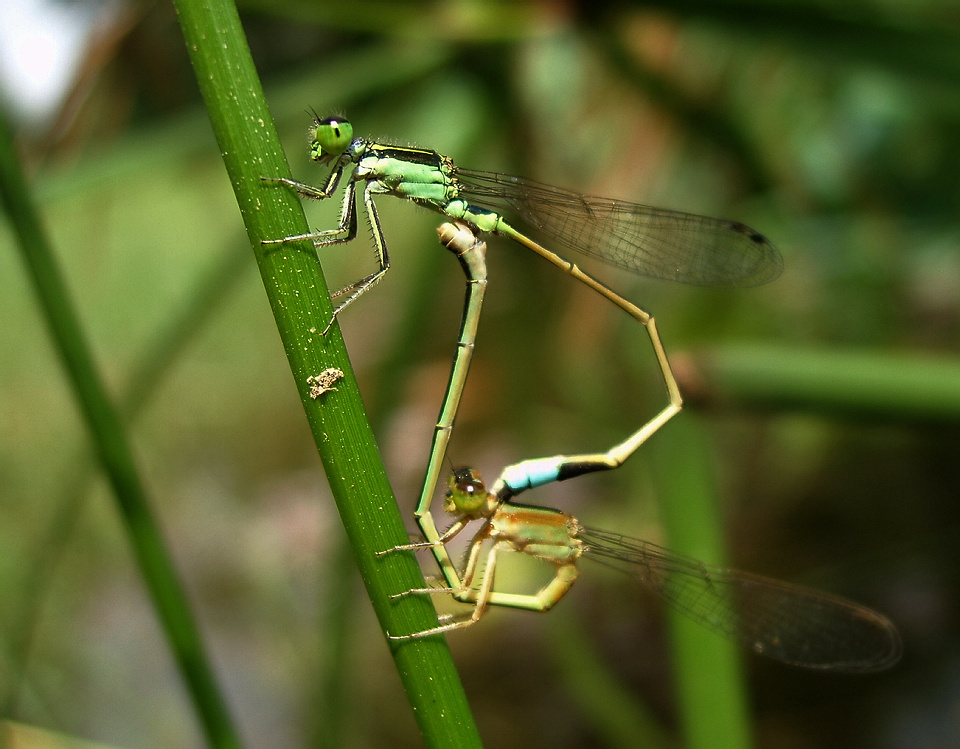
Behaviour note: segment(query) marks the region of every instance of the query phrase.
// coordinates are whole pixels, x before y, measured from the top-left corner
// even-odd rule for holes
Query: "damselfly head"
[[[315,119],[315,120],[307,134],[311,141],[311,158],[316,161],[327,162],[343,154],[350,145],[353,139],[353,126],[346,118],[336,116]]]
[[[444,503],[444,509],[449,513],[472,515],[481,510],[487,504],[488,494],[487,487],[476,469],[466,467],[456,469],[447,481],[449,489],[445,496]]]

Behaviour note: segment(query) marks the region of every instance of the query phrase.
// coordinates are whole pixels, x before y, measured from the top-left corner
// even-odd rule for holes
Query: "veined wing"
[[[878,671],[893,665],[901,656],[901,642],[894,625],[879,613],[843,598],[740,571],[710,566],[650,543],[586,527],[579,535],[586,547],[584,554],[599,562],[637,577],[678,610],[704,626],[762,655],[790,664],[808,668],[846,672]]]
[[[780,253],[764,236],[742,223],[649,207],[624,201],[588,196],[530,180],[503,174],[458,168],[455,173],[462,197],[472,203],[504,214],[508,221],[512,214],[567,248],[595,257],[644,276],[703,286],[756,286],[772,281],[782,273],[783,263]]]

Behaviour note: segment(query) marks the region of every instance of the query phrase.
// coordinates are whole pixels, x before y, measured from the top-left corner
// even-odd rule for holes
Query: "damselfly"
[[[516,504],[512,499],[525,490],[606,467],[577,457],[560,456],[526,461],[507,467],[489,490],[474,468],[459,468],[451,477],[443,508],[456,518],[448,530],[435,538],[389,550],[416,550],[446,544],[473,521],[482,521],[470,544],[464,566],[445,576],[457,580],[456,586],[408,590],[394,597],[416,594],[450,594],[473,607],[468,617],[448,619],[434,628],[406,635],[390,635],[397,640],[423,637],[472,625],[480,619],[489,604],[538,611],[550,610],[569,590],[579,576],[579,559],[586,558],[628,573],[661,596],[670,605],[702,625],[760,654],[794,666],[842,672],[869,672],[888,668],[901,657],[901,641],[893,624],[884,616],[848,599],[736,570],[711,566],[646,541],[583,526],[573,516],[552,508]],[[505,551],[524,553],[553,565],[556,571],[550,582],[531,595],[496,590],[497,557]]]

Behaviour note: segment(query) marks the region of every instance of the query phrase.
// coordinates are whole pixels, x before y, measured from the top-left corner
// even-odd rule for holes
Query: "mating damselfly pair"
[[[524,490],[584,474],[618,467],[682,407],[682,399],[652,316],[576,266],[514,228],[504,216],[513,214],[558,244],[648,277],[706,286],[754,286],[774,280],[782,270],[782,257],[765,237],[741,223],[588,196],[517,177],[461,168],[436,151],[374,142],[354,135],[351,123],[340,117],[317,118],[311,130],[311,159],[333,166],[323,188],[283,178],[263,178],[295,189],[302,197],[320,200],[333,196],[348,170],[339,223],[335,228],[264,242],[268,244],[309,240],[317,247],[352,241],[357,233],[357,184],[363,183],[362,198],[378,259],[378,270],[333,295],[345,298],[335,310],[327,330],[342,310],[384,276],[391,261],[374,200],[382,194],[407,199],[449,218],[439,229],[441,244],[456,255],[467,278],[466,300],[451,373],[432,440],[425,478],[414,516],[425,541],[385,550],[380,554],[425,548],[433,551],[447,587],[402,591],[395,596],[446,593],[472,605],[472,613],[418,633],[390,635],[395,641],[432,635],[474,624],[489,604],[543,611],[550,609],[576,581],[581,555],[633,573],[675,607],[707,627],[774,659],[800,666],[845,671],[870,671],[887,667],[898,659],[901,645],[895,629],[886,617],[845,599],[737,571],[711,567],[646,542],[581,526],[574,518],[555,509],[514,504],[512,498]],[[605,452],[531,460],[508,467],[489,490],[473,469],[461,469],[451,478],[443,509],[454,515],[453,524],[441,534],[430,510],[471,361],[487,278],[483,232],[507,236],[581,282],[640,322],[647,332],[666,387],[668,405],[633,434]],[[555,578],[533,595],[495,590],[496,555],[505,550],[527,553],[555,566]],[[446,543],[473,521],[481,521],[462,569],[452,561]]]

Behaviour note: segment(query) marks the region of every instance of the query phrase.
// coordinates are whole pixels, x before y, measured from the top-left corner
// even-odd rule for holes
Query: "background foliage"
[[[246,31],[296,177],[319,183],[323,173],[305,155],[306,109],[346,112],[360,133],[438,149],[465,165],[516,173],[593,193],[742,219],[774,239],[786,256],[787,272],[770,287],[740,292],[680,288],[589,267],[655,315],[669,353],[682,366],[691,412],[679,416],[703,428],[735,566],[844,593],[889,613],[905,636],[906,658],[889,674],[855,679],[804,673],[749,659],[756,743],[765,747],[949,747],[957,730],[957,408],[955,400],[960,274],[957,8],[949,3],[869,3],[837,10],[817,3],[355,3],[336,6],[242,3]],[[239,725],[251,745],[417,746],[420,741],[375,622],[345,555],[337,522],[171,10],[160,4],[132,7],[92,57],[76,98],[46,130],[20,130],[50,232],[101,367],[134,423],[135,447]],[[201,741],[111,504],[85,449],[85,435],[14,252],[0,252],[0,445],[0,608],[8,658],[0,679],[6,717],[124,746],[198,745]],[[504,465],[524,458],[606,447],[662,406],[663,397],[645,340],[631,324],[516,247],[493,240],[489,252],[491,283],[475,364],[450,455],[493,476]],[[449,638],[481,732],[490,746],[662,745],[679,741],[663,616],[624,581],[590,567],[567,601],[546,617],[495,610],[475,629]],[[384,283],[343,316],[344,333],[400,504],[412,509],[455,337],[463,278],[434,240],[435,216],[381,200],[394,266]],[[669,433],[619,471],[542,491],[530,500],[563,508],[592,524],[659,540]],[[372,253],[360,242],[322,255],[327,280],[334,288],[370,271]],[[313,209],[311,224],[329,226],[336,205]]]

